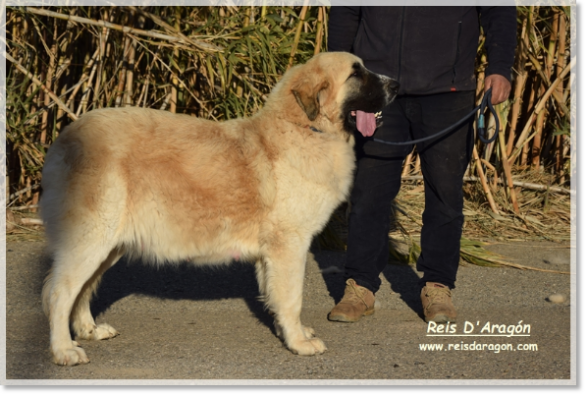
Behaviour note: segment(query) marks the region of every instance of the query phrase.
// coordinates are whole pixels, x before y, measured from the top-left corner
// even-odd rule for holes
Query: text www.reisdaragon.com
[[[516,344],[506,343],[502,344],[496,343],[478,343],[475,341],[471,343],[460,342],[462,343],[434,344],[419,344],[419,349],[422,351],[463,351],[467,352],[472,351],[490,351],[494,353],[499,353],[503,351],[507,352],[522,351],[538,351],[538,344]]]

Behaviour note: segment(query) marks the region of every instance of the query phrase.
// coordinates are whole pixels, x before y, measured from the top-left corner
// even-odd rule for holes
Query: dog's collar
[[[318,133],[322,133],[324,132],[320,130],[311,125],[304,125],[293,122],[295,123],[292,123],[298,127],[310,129],[312,131]]]

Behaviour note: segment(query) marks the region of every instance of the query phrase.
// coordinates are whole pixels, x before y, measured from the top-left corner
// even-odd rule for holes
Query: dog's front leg
[[[267,286],[267,277],[266,264],[264,259],[258,259],[255,264],[256,274],[259,287],[260,294],[259,299],[264,302],[266,307],[268,307]],[[311,327],[306,326],[302,326],[304,334],[306,338],[314,338],[315,332]],[[280,339],[284,340],[283,331],[277,320],[274,320],[275,332]],[[309,261],[312,254],[308,252],[308,257],[306,264],[306,266]],[[269,314],[273,317],[275,317],[275,313],[271,310],[269,310]]]
[[[282,336],[286,346],[295,353],[301,355],[314,355],[325,351],[326,347],[320,339],[307,337],[312,335],[310,328],[306,331],[300,320],[302,304],[303,286],[307,249],[283,248],[272,252],[266,256],[266,295],[268,308],[274,313],[277,333]]]

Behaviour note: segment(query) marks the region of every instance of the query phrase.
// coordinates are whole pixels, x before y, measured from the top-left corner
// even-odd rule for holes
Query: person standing
[[[375,295],[381,284],[379,276],[388,262],[391,203],[399,191],[404,158],[412,151],[412,145],[397,146],[378,143],[369,138],[373,133],[380,139],[390,141],[407,141],[432,135],[462,119],[474,108],[476,83],[474,69],[481,27],[484,31],[488,63],[485,73],[485,90],[492,89],[491,104],[501,103],[508,98],[511,88],[511,76],[516,44],[517,16],[516,7],[431,6],[427,7],[330,7],[328,50],[351,52],[363,59],[365,66],[372,71],[397,79],[400,86],[397,99],[382,111],[382,126],[375,131],[371,114],[357,112],[356,152],[357,166],[350,202],[348,245],[345,271],[346,285],[343,298],[327,316],[331,321],[354,322],[374,312]],[[422,216],[421,253],[417,262],[417,270],[424,273],[419,283],[425,321],[454,322],[458,316],[452,301],[460,255],[460,244],[463,222],[463,177],[472,155],[473,137],[472,119],[444,136],[415,145],[420,157],[425,189],[425,209]]]

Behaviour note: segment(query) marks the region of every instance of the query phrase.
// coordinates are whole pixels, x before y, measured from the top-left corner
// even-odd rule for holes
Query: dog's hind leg
[[[114,328],[105,323],[97,325],[96,324],[90,310],[90,302],[99,285],[102,275],[122,257],[124,251],[120,248],[114,248],[102,263],[94,274],[84,285],[74,305],[71,316],[72,328],[77,338],[88,340],[99,340],[112,338],[119,334]]]
[[[90,362],[84,351],[77,342],[74,342],[71,338],[69,322],[73,307],[85,284],[93,277],[110,254],[112,247],[103,245],[103,240],[96,238],[100,242],[91,246],[80,244],[69,249],[63,246],[56,251],[52,271],[45,281],[43,289],[43,303],[45,311],[49,317],[50,327],[50,343],[55,364],[71,366]]]
[[[317,353],[322,354],[327,348],[319,338],[313,338],[313,330],[302,325],[300,319],[302,304],[303,286],[307,249],[283,248],[278,251],[272,252],[266,256],[266,278],[267,304],[274,313],[276,329],[276,333],[281,336],[289,350],[300,355],[313,355]]]

